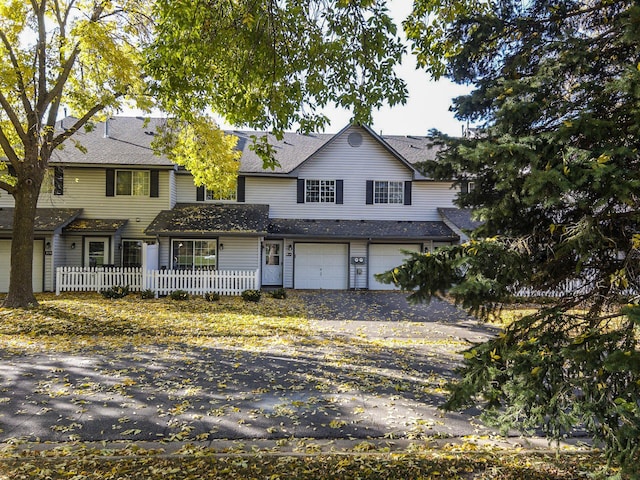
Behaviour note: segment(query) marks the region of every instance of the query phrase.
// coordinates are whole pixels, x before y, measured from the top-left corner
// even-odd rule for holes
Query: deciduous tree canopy
[[[33,224],[38,195],[53,150],[73,140],[74,133],[98,119],[132,104],[142,108],[160,107],[173,119],[156,146],[178,163],[189,167],[195,174],[196,182],[220,190],[228,189],[237,170],[233,141],[220,132],[208,115],[216,112],[232,123],[273,130],[277,133],[298,124],[302,130],[321,129],[328,121],[317,109],[333,102],[353,109],[354,120],[368,122],[371,108],[405,101],[405,84],[392,72],[404,49],[396,35],[396,28],[385,10],[385,0],[241,1],[204,0],[148,1],[3,0],[0,5],[0,187],[15,199],[10,286],[4,305],[13,307],[37,304],[32,291]],[[63,105],[77,120],[62,131],[54,126]],[[257,142],[256,147],[270,165],[269,146]]]
[[[446,147],[438,161],[425,166],[434,178],[472,181],[475,188],[459,197],[459,205],[472,208],[482,223],[471,242],[424,255],[416,254],[402,267],[386,274],[384,279],[415,290],[411,296],[419,301],[448,293],[459,303],[485,319],[521,289],[565,293],[536,313],[511,323],[499,337],[466,351],[462,380],[454,386],[447,407],[453,409],[478,401],[478,394],[486,403],[486,415],[505,427],[540,428],[557,440],[581,425],[631,468],[637,462],[640,433],[640,369],[638,292],[640,288],[640,158],[638,154],[640,127],[640,7],[631,1],[595,0],[590,2],[545,0],[480,2],[421,0],[406,25],[419,50],[420,57],[431,70],[475,87],[470,94],[456,99],[454,105],[458,118],[479,124],[479,131],[462,139],[440,138]]]

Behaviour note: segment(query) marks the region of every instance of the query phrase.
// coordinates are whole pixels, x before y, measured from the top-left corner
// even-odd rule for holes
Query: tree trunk
[[[26,176],[18,173],[18,187],[13,194],[15,202],[11,252],[11,265],[9,291],[2,306],[12,308],[24,308],[39,305],[33,293],[32,277],[34,226],[36,210],[41,181],[39,172],[32,171],[32,175]]]

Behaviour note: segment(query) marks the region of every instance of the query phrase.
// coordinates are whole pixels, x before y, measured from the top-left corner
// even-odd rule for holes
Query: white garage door
[[[33,286],[34,292],[42,292],[43,288],[44,261],[43,248],[43,240],[36,240],[34,243],[33,280]],[[11,240],[0,240],[0,292],[7,292],[9,287]]]
[[[369,290],[391,290],[397,288],[392,284],[385,284],[377,281],[373,275],[383,273],[396,267],[402,264],[406,256],[400,251],[405,250],[416,252],[421,252],[421,246],[416,244],[370,244],[369,249]]]
[[[348,289],[348,244],[331,244],[297,243],[295,247],[295,257],[294,284],[296,289]]]

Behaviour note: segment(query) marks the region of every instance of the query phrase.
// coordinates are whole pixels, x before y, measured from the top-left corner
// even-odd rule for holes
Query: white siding
[[[413,181],[412,186],[412,205],[366,205],[366,180],[377,180],[407,181],[412,179],[412,172],[403,164],[367,134],[363,132],[363,144],[359,147],[351,147],[346,140],[351,128],[324,149],[298,168],[298,177],[307,179],[343,180],[344,204],[297,203],[297,184],[295,178],[246,177],[246,203],[270,203],[270,217],[277,218],[357,219],[441,221],[441,218],[437,211],[437,207],[452,207],[458,189],[452,189],[450,182]]]
[[[283,288],[293,288],[293,273],[294,257],[293,253],[294,249],[294,241],[289,239],[284,241],[284,250],[285,252],[283,268]]]
[[[38,208],[83,208],[81,218],[123,219],[127,219],[128,223],[121,232],[123,237],[144,238],[144,230],[160,211],[171,208],[170,189],[170,177],[174,173],[166,170],[159,171],[159,198],[131,196],[122,196],[106,197],[106,172],[104,168],[89,168],[67,167],[64,170],[64,195],[57,196],[52,193],[42,194],[39,199]],[[4,192],[0,197],[0,206],[13,207],[13,198]]]
[[[82,267],[83,237],[75,235],[77,236],[64,236],[60,239],[63,246],[62,248],[65,254],[62,261],[64,266],[77,267]]]
[[[170,195],[169,204],[169,208],[173,208],[177,201],[177,196],[178,192],[177,187],[177,182],[176,178],[177,176],[174,170],[169,172],[169,189]]]
[[[260,242],[258,238],[220,237],[218,241],[219,270],[255,270],[259,268],[261,259],[259,258]],[[222,249],[219,247],[223,245]]]
[[[177,191],[176,198],[177,203],[193,203],[197,201],[196,196],[196,187],[193,182],[193,177],[189,174],[175,174],[176,187]]]
[[[159,264],[159,268],[163,268],[163,267],[167,269],[171,268],[170,250],[170,246],[171,242],[169,238],[164,237],[159,239],[159,258],[158,260]]]
[[[368,265],[367,263],[356,265],[351,263],[351,258],[358,257],[367,258],[367,241],[353,241],[350,245],[350,257],[349,261],[350,267],[350,287],[357,289],[363,289],[367,288],[367,277]]]

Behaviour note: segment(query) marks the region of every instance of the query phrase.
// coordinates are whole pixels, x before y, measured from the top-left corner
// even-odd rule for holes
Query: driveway
[[[409,305],[402,294],[395,292],[338,292],[317,291],[293,293],[305,304],[309,322],[304,323],[305,331],[285,336],[278,334],[257,345],[230,344],[219,338],[199,345],[163,344],[132,345],[114,350],[96,348],[88,352],[17,354],[0,350],[0,441],[18,440],[43,442],[92,441],[192,441],[206,444],[223,439],[268,439],[283,443],[297,439],[416,439],[452,437],[490,432],[476,421],[473,411],[444,414],[436,408],[445,397],[444,383],[452,379],[460,358],[457,353],[470,342],[480,341],[495,333],[447,303],[436,301],[429,305]]]

